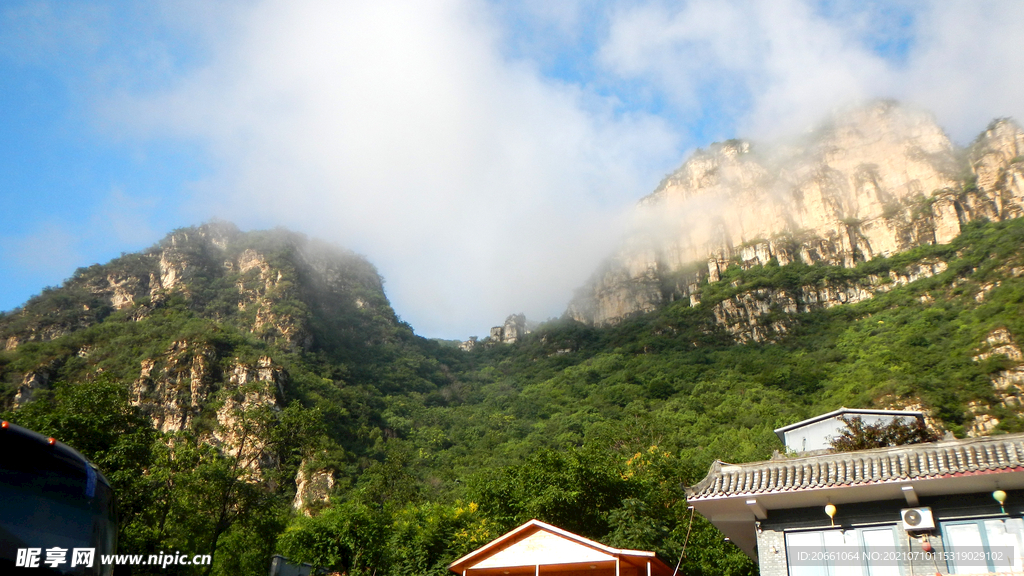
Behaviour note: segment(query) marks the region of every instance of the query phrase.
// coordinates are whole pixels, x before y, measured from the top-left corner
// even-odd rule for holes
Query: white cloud
[[[463,337],[479,333],[520,309],[533,317],[555,316],[614,243],[614,218],[653,185],[651,166],[663,170],[674,158],[674,139],[660,120],[643,114],[617,115],[610,103],[557,81],[542,78],[529,63],[505,60],[496,39],[500,34],[482,5],[467,1],[334,2],[309,0],[261,2],[240,13],[224,35],[210,46],[210,62],[166,91],[146,95],[130,94],[110,105],[109,113],[145,136],[173,135],[205,143],[220,168],[215,178],[197,184],[211,211],[244,224],[284,224],[364,252],[383,271],[395,308],[423,334]]]
[[[606,66],[618,74],[649,82],[685,116],[713,114],[730,116],[746,137],[768,137],[816,122],[831,108],[871,95],[865,88],[886,71],[884,60],[866,49],[855,35],[856,25],[849,28],[816,14],[808,3],[792,0],[733,2],[698,0],[679,5],[656,2],[631,7],[616,14],[600,56]]]
[[[624,213],[678,158],[679,145],[703,145],[705,136],[770,138],[809,127],[828,112],[860,99],[895,97],[932,110],[958,141],[970,140],[994,116],[1020,115],[1024,84],[1020,77],[1023,4],[1008,2],[816,2],[793,0],[593,3],[579,0],[558,5],[524,0],[511,8],[481,0],[392,0],[371,2],[312,0],[209,3],[193,0],[162,5],[170,37],[192,39],[199,50],[187,67],[151,43],[139,42],[141,56],[119,60],[144,82],[126,82],[123,96],[107,99],[107,116],[131,136],[159,139],[171,136],[197,142],[209,152],[215,175],[194,184],[194,214],[216,215],[249,226],[286,225],[363,252],[383,271],[395,308],[422,333],[452,337],[479,334],[509,313],[521,310],[536,318],[556,314],[614,243]],[[558,70],[574,58],[583,58],[572,71]],[[157,62],[157,75],[140,69]]]
[[[797,0],[725,1],[696,0],[683,3],[648,2],[627,6],[613,16],[608,38],[599,55],[603,64],[618,76],[638,81],[669,101],[682,116],[725,115],[736,132],[727,136],[769,137],[806,128],[834,109],[868,98],[898,98],[934,111],[943,125],[960,141],[970,140],[995,116],[1020,116],[1024,107],[1024,79],[1014,72],[1024,66],[1024,28],[1018,26],[1024,16],[1024,4],[1012,1],[859,2],[843,1],[821,3]]]
[[[892,91],[899,96],[913,100],[933,111],[951,134],[962,143],[967,143],[994,118],[1010,116],[1024,122],[1024,77],[1020,73],[1024,68],[1024,2],[973,1],[935,2],[919,15],[915,24],[916,41],[905,70],[894,79]]]

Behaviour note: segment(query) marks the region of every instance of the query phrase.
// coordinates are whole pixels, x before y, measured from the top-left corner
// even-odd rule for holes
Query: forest
[[[853,268],[796,264],[729,268],[721,280],[703,285],[698,306],[682,300],[602,329],[564,319],[550,320],[512,345],[483,341],[472,350],[420,337],[390,309],[374,267],[358,257],[285,231],[227,232],[227,247],[216,247],[194,228],[178,231],[149,251],[82,269],[61,287],[49,288],[17,310],[0,316],[0,342],[18,342],[0,353],[0,417],[66,442],[95,462],[116,487],[120,515],[119,550],[140,555],[169,550],[213,555],[213,564],[195,574],[264,574],[273,553],[347,575],[446,574],[449,562],[534,517],[615,547],[652,550],[687,575],[756,575],[756,566],[706,522],[688,512],[684,488],[703,479],[713,461],[744,462],[765,459],[783,448],[773,429],[840,407],[921,407],[940,430],[964,437],[985,420],[993,434],[1024,431],[1024,419],[992,379],[1019,364],[1005,353],[980,355],[992,333],[1024,334],[1023,220],[970,223],[955,241],[861,263]],[[714,304],[756,290],[796,290],[803,286],[883,284],[917,263],[942,261],[946,270],[854,303],[796,313],[775,310],[758,321],[787,327],[768,341],[740,343],[714,319]],[[297,477],[330,478],[327,494],[296,511]],[[154,285],[168,254],[188,260],[190,273],[172,287]],[[100,287],[139,284],[129,303],[114,307]],[[326,284],[308,262],[327,260],[341,272]],[[263,267],[221,266],[259,253]],[[19,395],[29,381],[38,382],[29,398]]]

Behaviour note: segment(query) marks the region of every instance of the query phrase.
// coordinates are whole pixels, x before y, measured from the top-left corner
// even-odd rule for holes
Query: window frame
[[[1018,556],[1024,556],[1024,522],[1021,518],[1009,516],[991,516],[987,517],[962,518],[940,521],[939,525],[944,549],[948,552],[955,552],[956,548],[946,529],[951,526],[972,525],[977,527],[985,552],[991,551],[991,546],[988,531],[985,522],[996,520],[1004,521],[1015,520],[1021,522],[1019,543],[1021,548],[1014,549]],[[963,574],[953,561],[953,556],[945,561],[947,571],[950,575]],[[993,563],[990,558],[986,556],[986,565],[987,573],[1000,573],[999,569]],[[1001,570],[1007,573],[1013,573],[1013,566],[1008,569]]]
[[[864,532],[871,531],[881,531],[888,530],[892,537],[892,542],[896,549],[900,548],[899,534],[895,523],[881,523],[848,527],[833,527],[784,531],[784,543],[786,551],[786,576],[792,576],[794,567],[791,563],[790,548],[790,535],[815,533],[820,535],[823,550],[827,550],[824,533],[837,532],[843,535],[844,542],[848,539],[847,533],[854,532],[856,539],[856,544],[844,544],[848,546],[857,546],[862,554],[869,551],[864,539]],[[871,566],[865,559],[857,566],[862,576],[883,576],[872,573],[877,569],[891,567],[886,565],[878,566]],[[837,566],[826,562],[823,566],[824,570],[824,576],[837,576]],[[902,564],[896,564],[895,568],[900,576],[905,576],[907,572]]]

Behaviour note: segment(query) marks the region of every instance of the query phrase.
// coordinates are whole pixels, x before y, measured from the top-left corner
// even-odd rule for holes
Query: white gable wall
[[[847,425],[842,420],[840,416],[830,418],[809,424],[784,432],[786,449],[797,452],[802,452],[826,449],[830,448],[830,441],[847,429]],[[848,413],[843,416],[850,417],[859,416],[865,425],[874,425],[881,423],[888,424],[895,420],[901,420],[906,423],[914,423],[915,417],[904,415],[898,416]]]
[[[496,553],[469,567],[473,569],[586,562],[595,562],[615,560],[615,556],[551,533],[544,530],[539,530],[522,540]]]

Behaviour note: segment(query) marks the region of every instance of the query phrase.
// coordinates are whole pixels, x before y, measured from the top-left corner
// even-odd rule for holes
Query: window
[[[865,552],[875,552],[896,551],[896,534],[893,526],[846,529],[836,529],[819,531],[791,532],[786,534],[786,547],[790,576],[902,576],[901,569],[890,560],[868,558]]]
[[[1024,521],[1020,518],[985,519],[943,522],[941,528],[946,551],[952,553],[948,564],[949,574],[981,574],[1005,572],[1020,572],[1024,566],[1022,555],[1024,551]],[[1009,560],[1013,564],[996,562],[989,554],[984,555],[985,563],[965,561],[958,561],[964,552],[973,551],[993,552],[996,547],[1006,547],[1012,549],[1012,554]]]

